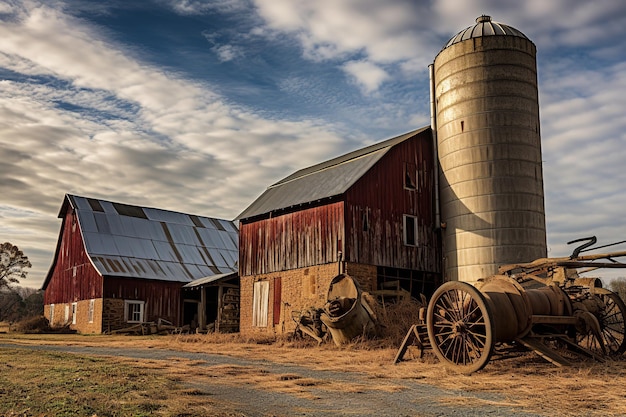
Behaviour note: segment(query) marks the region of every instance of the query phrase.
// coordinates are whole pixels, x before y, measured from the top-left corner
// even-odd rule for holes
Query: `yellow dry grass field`
[[[328,370],[343,372],[356,372],[369,377],[378,384],[380,390],[389,392],[406,389],[393,382],[400,380],[413,380],[443,388],[479,393],[493,393],[504,399],[496,404],[543,415],[582,416],[626,416],[626,356],[602,363],[580,360],[570,367],[558,367],[543,360],[533,353],[518,353],[496,356],[482,371],[469,375],[461,375],[442,366],[431,353],[421,359],[415,358],[412,349],[406,354],[406,360],[396,365],[392,364],[397,349],[381,346],[375,342],[362,342],[339,348],[331,344],[318,345],[304,341],[268,340],[244,340],[236,335],[120,336],[42,335],[9,335],[0,335],[0,343],[63,345],[153,349],[158,348],[189,352],[217,354],[248,359],[257,359],[279,364],[298,365],[317,370]],[[244,383],[264,390],[290,393],[303,398],[314,398],[314,393],[306,387],[343,392],[359,392],[359,385],[347,385],[307,378],[287,373],[277,377],[254,367],[229,365],[201,367],[197,361],[172,358],[168,361],[156,360],[140,360],[141,366],[156,372],[162,372],[182,381],[189,380],[199,381],[217,377],[224,378],[234,386]],[[461,407],[480,407],[489,401],[479,398],[461,398],[452,395],[438,400]],[[137,360],[127,361],[138,365]]]

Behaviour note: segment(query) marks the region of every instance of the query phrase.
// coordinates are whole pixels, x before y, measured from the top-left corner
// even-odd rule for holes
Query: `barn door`
[[[280,321],[282,298],[282,281],[281,277],[277,277],[274,279],[273,314],[273,322],[274,326],[280,325]]]

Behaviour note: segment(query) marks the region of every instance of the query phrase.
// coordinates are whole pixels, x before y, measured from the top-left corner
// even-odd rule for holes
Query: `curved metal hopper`
[[[372,318],[371,308],[362,296],[362,292],[356,280],[345,274],[341,274],[332,279],[330,284],[327,298],[327,302],[320,317],[321,321],[325,324],[332,336],[333,340],[337,346],[347,343],[356,337],[364,334],[369,335],[375,331],[375,324]]]

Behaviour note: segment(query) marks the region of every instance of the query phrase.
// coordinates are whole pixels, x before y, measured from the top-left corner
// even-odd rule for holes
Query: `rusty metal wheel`
[[[600,311],[594,314],[596,317],[600,326],[600,332],[601,340],[599,340],[597,335],[592,332],[576,335],[577,344],[585,348],[598,353],[621,354],[626,351],[626,306],[618,295],[605,289],[602,293],[596,293],[595,296],[599,297],[602,302],[603,307]],[[606,350],[604,353],[603,345]]]
[[[492,354],[495,342],[492,314],[483,294],[473,286],[464,282],[447,282],[436,290],[428,306],[427,315],[427,328],[430,341],[433,349],[438,358],[447,366],[462,373],[471,373],[482,369],[488,362]]]

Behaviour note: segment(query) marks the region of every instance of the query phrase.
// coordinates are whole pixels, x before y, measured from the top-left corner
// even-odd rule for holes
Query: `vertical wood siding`
[[[395,146],[353,186],[346,192],[346,260],[350,262],[432,272],[441,272],[441,252],[438,234],[435,230],[434,172],[433,151],[431,134],[428,130]],[[417,217],[418,229],[417,236],[418,246],[405,246],[403,238],[403,218],[405,214]],[[417,170],[415,190],[405,189],[405,165],[408,163]],[[363,225],[366,217],[368,225]]]
[[[77,218],[74,210],[68,209],[63,220],[61,231],[61,241],[50,280],[45,290],[44,301],[45,305],[75,302],[81,300],[101,298],[103,282],[102,277],[90,262],[85,250]]]
[[[242,276],[256,275],[336,262],[339,246],[344,239],[344,202],[336,202],[330,204],[306,209],[272,218],[249,223],[243,223],[240,227],[240,249],[239,258],[240,272]]]
[[[108,299],[139,300],[145,302],[144,309],[144,321],[156,321],[160,318],[170,321],[176,325],[182,325],[181,287],[184,283],[176,282],[116,277],[105,277],[104,282],[104,298]]]

